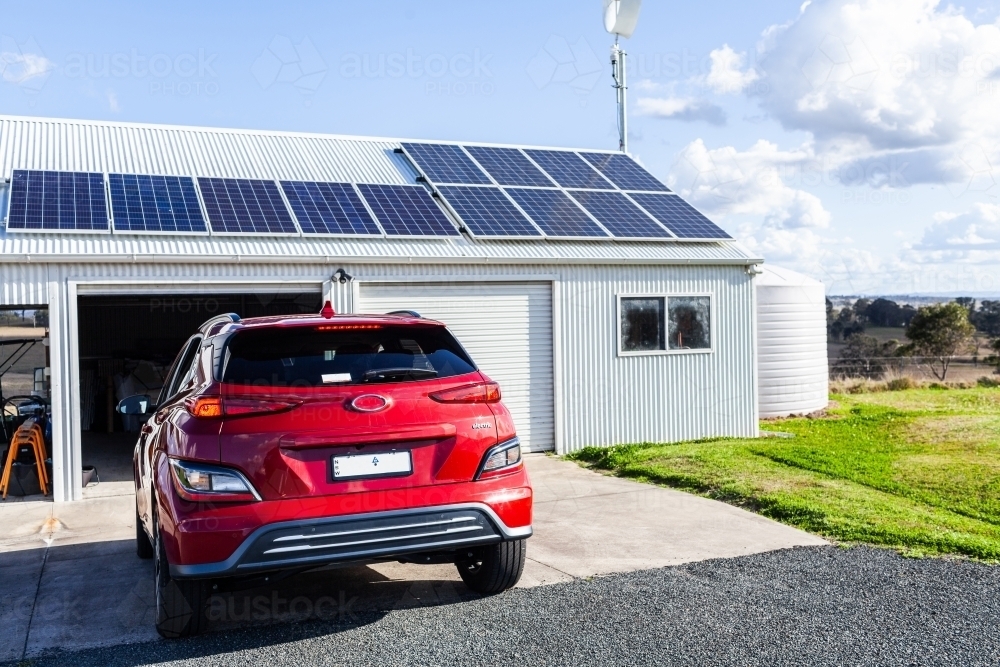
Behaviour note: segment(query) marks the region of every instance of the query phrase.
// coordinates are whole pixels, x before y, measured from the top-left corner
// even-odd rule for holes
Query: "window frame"
[[[622,357],[679,355],[700,354],[713,354],[716,350],[716,330],[717,326],[716,301],[714,293],[708,292],[644,292],[638,293],[622,292],[616,294],[616,316],[615,320],[617,347],[617,356]],[[622,348],[622,298],[662,298],[664,302],[664,325],[669,329],[669,300],[673,297],[691,298],[700,297],[709,297],[709,347],[705,348],[685,349],[669,349],[669,331],[663,331],[664,338],[667,348],[663,350],[649,350],[627,351]]]

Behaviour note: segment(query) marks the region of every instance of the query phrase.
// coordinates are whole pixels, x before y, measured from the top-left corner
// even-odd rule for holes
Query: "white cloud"
[[[741,92],[759,78],[757,73],[753,68],[743,69],[747,54],[735,52],[727,43],[720,48],[710,52],[711,67],[705,79],[705,83],[717,93],[732,94]]]
[[[637,99],[637,106],[639,114],[690,122],[697,121],[704,121],[712,125],[721,126],[726,124],[726,115],[722,108],[705,100],[690,98],[676,97],[658,98],[642,97]]]
[[[817,0],[805,6],[795,21],[765,30],[753,72],[760,77],[751,90],[764,108],[787,129],[809,131],[816,139],[819,153],[835,147],[848,170],[864,172],[873,161],[908,165],[893,183],[871,181],[871,185],[905,186],[923,182],[966,184],[978,174],[968,168],[964,155],[979,152],[993,165],[1000,164],[1000,125],[996,121],[1000,89],[994,77],[1000,65],[1000,22],[976,24],[951,6],[943,6],[936,0],[855,1],[841,0]],[[719,56],[719,72],[733,72],[733,53]]]
[[[926,229],[920,242],[913,248],[918,252],[929,253],[936,259],[968,260],[974,258],[981,261],[989,257],[991,262],[1000,260],[1000,204],[976,203],[965,213],[942,212],[935,215],[935,221]]]
[[[109,89],[106,93],[107,101],[108,99],[109,109],[113,112],[118,112],[121,110],[119,101],[117,95],[115,91]]]
[[[19,45],[13,38],[6,36],[0,36],[0,77],[6,82],[18,85],[28,90],[40,90],[55,65],[44,56],[33,39]]]
[[[709,150],[700,138],[683,149],[673,167],[668,180],[672,187],[693,204],[708,213],[721,216],[748,215],[760,220],[763,227],[774,229],[826,228],[831,216],[818,197],[802,189],[793,187],[786,182],[807,179],[809,173],[817,173],[818,163],[811,146],[807,144],[791,151],[783,151],[771,142],[759,140],[749,150],[741,152],[730,146]]]

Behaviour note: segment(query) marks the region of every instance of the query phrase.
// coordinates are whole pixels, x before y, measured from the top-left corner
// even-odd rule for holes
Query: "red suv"
[[[178,354],[155,406],[145,395],[125,399],[118,407],[123,414],[150,414],[134,451],[137,555],[155,559],[158,632],[169,638],[193,634],[203,629],[207,594],[226,577],[226,588],[247,587],[286,574],[334,564],[391,560],[415,563],[454,562],[468,588],[487,595],[513,587],[523,571],[526,538],[531,535],[532,493],[510,412],[501,404],[499,386],[483,374],[444,325],[408,311],[386,315],[334,315],[328,303],[321,315],[245,319],[226,314],[206,322]]]

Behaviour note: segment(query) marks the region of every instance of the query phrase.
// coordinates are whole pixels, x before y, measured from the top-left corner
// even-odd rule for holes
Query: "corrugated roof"
[[[0,175],[8,179],[14,169],[114,172],[217,177],[366,182],[393,184],[413,183],[416,174],[402,156],[394,152],[403,140],[287,132],[210,128],[5,116],[0,115]],[[3,229],[0,233],[0,261],[315,261],[332,260],[399,261],[454,261],[622,263],[748,263],[761,261],[736,243],[672,243],[532,241],[476,241],[468,238],[423,240],[229,236],[141,236],[121,234],[6,233]]]

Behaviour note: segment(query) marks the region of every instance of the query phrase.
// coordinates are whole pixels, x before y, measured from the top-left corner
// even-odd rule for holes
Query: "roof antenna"
[[[615,41],[611,51],[612,74],[616,91],[618,116],[617,121],[619,136],[619,150],[627,153],[626,72],[626,54],[619,45],[619,37],[630,38],[636,26],[642,0],[603,0],[604,18],[604,24],[607,31],[615,35]]]
[[[324,304],[322,309],[320,313],[325,319],[330,319],[336,315],[336,314],[332,306],[331,301],[327,300]]]

